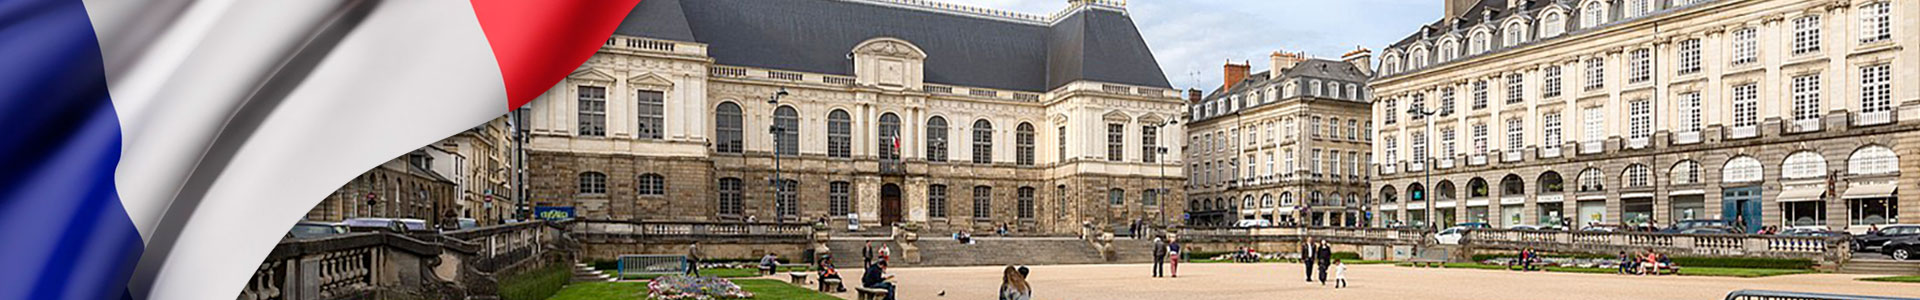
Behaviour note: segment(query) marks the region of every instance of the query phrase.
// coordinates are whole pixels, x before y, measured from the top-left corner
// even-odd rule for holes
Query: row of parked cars
[[[293,239],[303,239],[324,237],[354,232],[384,232],[397,233],[420,232],[434,232],[435,228],[430,228],[425,220],[408,218],[353,218],[336,223],[309,221],[300,221],[290,229],[284,238]],[[478,227],[477,221],[470,218],[460,218],[456,221],[454,230],[473,228]]]
[[[1860,235],[1813,227],[1791,228],[1779,231],[1776,235],[1792,236],[1846,237],[1852,239],[1850,244],[1854,252],[1878,252],[1899,260],[1909,260],[1916,259],[1916,253],[1920,253],[1920,225],[1907,224],[1887,225]],[[1720,220],[1686,220],[1665,228],[1632,227],[1613,225],[1595,225],[1580,229],[1580,231],[1605,232],[1646,232],[1680,234],[1737,234],[1742,233]],[[1488,223],[1471,222],[1457,225],[1440,231],[1434,235],[1435,242],[1442,244],[1458,244],[1467,230],[1493,228]],[[1567,229],[1555,226],[1545,227],[1529,225],[1516,225],[1508,228],[1516,230],[1534,230],[1563,231]]]

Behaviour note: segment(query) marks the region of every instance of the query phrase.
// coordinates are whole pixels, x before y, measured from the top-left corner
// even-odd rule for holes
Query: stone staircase
[[[1151,239],[1138,239],[1116,238],[1113,243],[1116,256],[1112,263],[1152,263],[1153,243]]]
[[[974,244],[962,244],[952,239],[939,237],[921,239],[916,244],[920,247],[922,260],[919,264],[903,264],[896,258],[896,266],[959,266],[1016,265],[1095,264],[1108,263],[1089,242],[1075,238],[1037,237],[1033,238],[1011,238],[989,237],[977,238]],[[880,239],[850,238],[836,238],[828,242],[828,246],[835,254],[834,265],[840,268],[861,268],[860,248],[869,240],[874,241],[876,249],[882,242],[891,245],[891,241]],[[1130,241],[1126,244],[1119,244],[1123,248],[1137,248],[1119,252],[1119,256],[1130,262],[1151,262],[1150,241]],[[893,246],[897,256],[899,247]]]
[[[1855,274],[1907,275],[1920,275],[1920,261],[1900,261],[1880,259],[1854,259],[1848,261],[1839,268],[1838,273]]]
[[[585,263],[576,263],[573,274],[572,282],[581,282],[604,281],[608,282],[617,281],[610,272],[595,270],[592,265]]]

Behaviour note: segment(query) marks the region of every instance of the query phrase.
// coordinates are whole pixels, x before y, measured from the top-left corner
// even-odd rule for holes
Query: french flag
[[[0,139],[0,299],[233,299],[286,230],[333,190],[376,164],[500,115],[535,98],[589,58],[640,0],[523,1],[519,0],[0,0]]]

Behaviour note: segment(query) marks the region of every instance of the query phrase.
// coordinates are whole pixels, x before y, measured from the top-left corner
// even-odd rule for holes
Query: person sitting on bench
[[[878,289],[885,290],[887,293],[883,300],[895,300],[895,284],[889,281],[895,276],[889,274],[885,274],[886,268],[888,264],[886,260],[880,260],[866,267],[863,276],[862,283],[862,287],[873,289]]]
[[[778,256],[775,254],[770,252],[763,256],[759,262],[759,270],[765,275],[771,275],[775,274],[778,264]]]
[[[844,284],[840,284],[841,277],[837,271],[833,266],[831,262],[831,255],[823,255],[820,259],[816,261],[819,274],[820,283],[823,287],[827,285],[830,279],[837,285],[832,288],[837,293],[846,291]],[[827,289],[822,288],[823,291]]]

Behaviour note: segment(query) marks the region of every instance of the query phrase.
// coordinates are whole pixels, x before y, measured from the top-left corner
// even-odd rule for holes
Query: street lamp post
[[[1421,190],[1419,195],[1425,203],[1426,227],[1432,228],[1436,217],[1432,198],[1430,190],[1433,189],[1431,181],[1431,171],[1433,167],[1434,158],[1430,155],[1426,153],[1419,153],[1423,156],[1422,163],[1422,169],[1424,173],[1424,177]],[[1408,114],[1421,116],[1426,122],[1426,126],[1424,130],[1433,130],[1434,126],[1434,116],[1443,113],[1442,111],[1432,110],[1427,110],[1421,105],[1415,105],[1408,109]],[[1432,134],[1424,134],[1422,143],[1426,145],[1421,151],[1427,151],[1432,147],[1431,138]]]
[[[769,131],[773,138],[774,145],[774,149],[772,158],[774,166],[774,171],[771,180],[772,190],[772,194],[775,205],[775,217],[776,222],[783,222],[784,220],[781,214],[781,206],[780,199],[783,182],[780,174],[781,170],[780,163],[781,136],[787,129],[779,125],[776,115],[776,120],[769,126]],[[790,93],[785,88],[781,88],[769,98],[766,102],[777,111],[780,99]]]
[[[1157,158],[1156,162],[1159,168],[1159,175],[1160,179],[1155,181],[1157,186],[1156,199],[1156,203],[1159,207],[1158,212],[1158,223],[1165,227],[1167,223],[1165,209],[1168,205],[1165,205],[1166,198],[1169,193],[1165,188],[1165,184],[1164,180],[1166,176],[1165,169],[1167,162],[1164,157],[1169,151],[1168,147],[1161,143],[1155,149],[1155,154]],[[1156,131],[1156,138],[1165,134],[1164,129],[1166,126],[1179,123],[1177,119],[1170,119],[1159,124],[1153,125]]]

